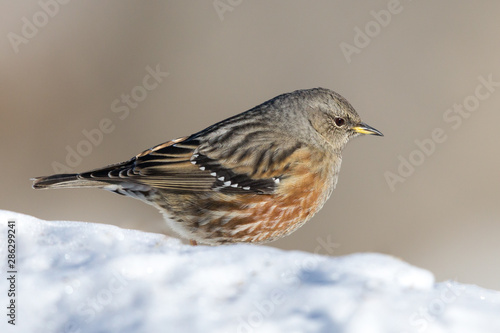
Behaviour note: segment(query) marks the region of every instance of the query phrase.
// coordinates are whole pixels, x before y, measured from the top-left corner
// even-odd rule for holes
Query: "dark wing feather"
[[[187,143],[182,142],[187,138],[182,138],[158,145],[145,151],[126,162],[114,165],[80,174],[80,177],[117,184],[125,182],[130,182],[145,185],[156,188],[175,191],[207,191],[211,189],[214,179],[210,177],[208,173],[201,170],[191,163],[191,159],[193,155],[193,151],[198,147],[199,143],[194,141]]]
[[[301,144],[278,141],[278,136],[270,130],[266,131],[259,130],[257,136],[255,131],[240,133],[233,131],[233,135],[226,135],[226,140],[213,140],[213,132],[208,132],[205,138],[200,138],[200,134],[163,143],[141,153],[127,162],[80,174],[80,177],[117,184],[127,182],[145,185],[155,188],[177,192],[190,191],[200,192],[213,190],[228,194],[235,193],[272,194],[290,166],[285,162],[288,157],[301,147]]]

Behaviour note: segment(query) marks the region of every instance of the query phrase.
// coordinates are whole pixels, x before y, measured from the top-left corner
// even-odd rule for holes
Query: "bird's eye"
[[[341,127],[345,124],[345,120],[343,118],[337,117],[334,120],[336,125],[339,127]]]

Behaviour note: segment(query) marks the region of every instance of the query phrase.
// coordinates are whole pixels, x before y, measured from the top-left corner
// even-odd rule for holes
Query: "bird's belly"
[[[207,212],[206,220],[201,220],[196,229],[197,238],[203,243],[208,241],[212,244],[239,242],[246,242],[259,243],[271,241],[287,235],[296,230],[311,218],[323,205],[331,193],[333,183],[330,179],[326,179],[310,174],[305,174],[299,183],[295,182],[284,187],[276,193],[271,195],[242,195],[227,197],[219,197],[222,201],[210,203],[211,210]]]

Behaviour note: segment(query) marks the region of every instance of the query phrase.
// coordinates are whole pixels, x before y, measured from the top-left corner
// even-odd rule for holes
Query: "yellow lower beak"
[[[372,135],[383,136],[383,134],[381,132],[374,128],[364,123],[360,123],[359,125],[352,127],[352,130],[358,133],[363,134]]]

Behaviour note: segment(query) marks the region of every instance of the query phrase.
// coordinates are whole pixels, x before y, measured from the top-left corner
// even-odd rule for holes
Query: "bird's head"
[[[327,89],[319,88],[309,90],[308,98],[306,99],[308,104],[306,108],[308,119],[312,127],[337,151],[341,151],[345,146],[350,138],[363,134],[383,136],[381,132],[363,122],[357,113],[347,100],[335,92]]]

